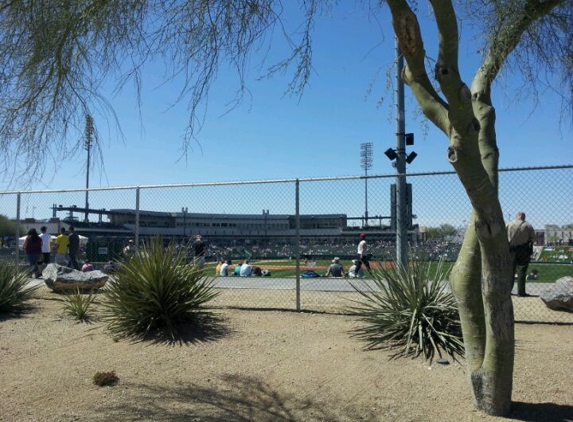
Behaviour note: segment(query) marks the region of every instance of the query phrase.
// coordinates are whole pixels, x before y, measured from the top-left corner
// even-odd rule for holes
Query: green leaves
[[[205,278],[202,270],[192,265],[185,265],[185,254],[179,252],[173,244],[164,247],[161,238],[156,238],[146,245],[131,259],[121,263],[119,271],[114,275],[114,280],[109,281],[103,306],[104,310],[103,319],[108,322],[108,329],[114,337],[143,337],[153,331],[174,340],[179,336],[178,325],[185,322],[202,323],[213,319],[213,312],[203,306],[218,294],[213,291],[212,280]]]
[[[21,306],[27,301],[33,297],[34,293],[40,286],[27,287],[30,279],[28,270],[24,271],[18,271],[18,269],[13,263],[5,262],[0,262],[0,313],[7,313]]]
[[[449,289],[447,278],[449,272],[444,270],[443,260],[432,272],[430,263],[414,261],[408,270],[396,263],[389,269],[383,268],[374,272],[373,279],[361,285],[351,285],[362,297],[350,310],[363,323],[353,331],[353,336],[365,342],[367,349],[399,349],[392,357],[407,356],[418,356],[423,353],[426,359],[432,360],[437,353],[441,358],[443,351],[455,359],[456,355],[463,356],[464,350],[460,322],[455,298]]]
[[[86,321],[88,317],[87,313],[91,305],[94,300],[94,294],[91,290],[88,295],[83,294],[79,289],[76,291],[68,294],[64,296],[64,312],[69,315],[80,321]]]

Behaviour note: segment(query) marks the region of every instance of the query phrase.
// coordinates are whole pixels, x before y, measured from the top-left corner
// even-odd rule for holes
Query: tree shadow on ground
[[[573,422],[573,405],[562,405],[551,403],[535,403],[513,402],[511,414],[509,415],[509,419],[530,422]]]
[[[155,329],[149,332],[141,338],[133,338],[133,342],[146,342],[173,345],[187,345],[210,342],[219,340],[232,334],[234,331],[227,326],[228,319],[220,314],[208,314],[202,316],[195,321],[185,322],[174,325],[176,333],[172,338],[164,328]]]
[[[138,395],[115,407],[106,407],[103,412],[93,416],[91,420],[101,420],[102,416],[109,420],[120,420],[124,421],[143,420],[163,421],[240,422],[276,422],[323,421],[336,422],[352,420],[378,420],[380,415],[369,409],[356,409],[350,401],[340,415],[340,405],[334,406],[334,411],[332,404],[313,402],[310,398],[302,399],[291,393],[281,393],[275,390],[268,384],[258,379],[248,376],[228,375],[223,377],[205,381],[212,384],[208,387],[192,383],[181,384],[170,388],[146,385],[124,385],[125,388],[137,390]]]

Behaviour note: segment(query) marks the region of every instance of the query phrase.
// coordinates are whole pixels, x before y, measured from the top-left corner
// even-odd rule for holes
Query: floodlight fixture
[[[405,134],[405,144],[409,146],[414,145],[414,133],[409,133]]]
[[[417,156],[417,154],[416,152],[412,152],[405,158],[406,163],[411,164]]]
[[[361,167],[365,171],[366,175],[368,170],[372,169],[373,147],[373,143],[370,142],[366,143],[361,143],[360,148]]]
[[[390,160],[394,160],[398,158],[398,156],[395,150],[391,148],[388,148],[384,153],[388,158]]]

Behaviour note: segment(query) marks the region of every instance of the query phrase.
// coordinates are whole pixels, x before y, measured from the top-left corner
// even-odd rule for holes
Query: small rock
[[[539,296],[549,309],[558,311],[573,312],[573,276],[566,276],[557,280],[552,288],[543,290]]]

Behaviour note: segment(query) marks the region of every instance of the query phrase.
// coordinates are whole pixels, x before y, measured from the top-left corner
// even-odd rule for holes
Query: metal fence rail
[[[137,244],[156,234],[183,245],[194,235],[202,234],[209,244],[207,271],[214,275],[214,262],[221,258],[236,261],[250,259],[260,266],[269,266],[272,277],[251,278],[249,286],[239,278],[229,277],[220,281],[222,294],[217,301],[223,306],[234,306],[344,312],[355,295],[346,280],[309,280],[301,278],[301,273],[310,269],[324,275],[326,265],[336,256],[347,270],[356,254],[357,234],[365,230],[376,262],[392,261],[396,255],[396,222],[394,185],[396,174],[368,176],[143,186],[132,186],[67,190],[0,192],[0,213],[18,222],[19,232],[46,225],[51,233],[73,224],[79,234],[88,237],[83,258],[98,263],[119,257],[128,239],[134,239]],[[538,233],[538,247],[530,269],[538,270],[539,278],[528,283],[528,293],[535,295],[562,276],[573,275],[573,203],[571,192],[573,184],[573,165],[562,166],[510,169],[499,170],[499,196],[508,221],[519,211],[524,211]],[[410,258],[455,261],[471,209],[469,200],[454,172],[407,174],[407,182],[410,186],[405,210]],[[516,320],[552,322],[573,322],[569,314],[549,311],[538,297],[514,299]],[[24,260],[12,234],[2,233],[4,246],[0,251],[5,258]],[[287,277],[276,267],[292,267]]]

